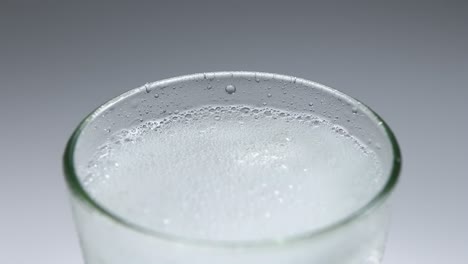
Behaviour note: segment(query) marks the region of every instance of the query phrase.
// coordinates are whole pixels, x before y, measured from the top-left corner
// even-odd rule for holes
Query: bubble
[[[233,85],[227,85],[225,89],[225,91],[229,94],[234,94],[232,93],[236,92],[236,87]]]
[[[206,77],[209,81],[213,81],[215,78],[215,74],[213,73],[206,73]]]
[[[258,84],[260,82],[260,78],[256,75],[258,74],[255,74],[255,80]]]
[[[337,134],[342,135],[346,135],[347,133],[347,131],[343,128],[339,126],[335,126],[331,128],[333,129],[331,130],[334,130]]]
[[[244,107],[240,109],[240,111],[246,114],[250,111],[250,108],[246,107]]]
[[[83,184],[86,185],[84,186],[89,185],[94,181],[95,175],[91,173],[89,173],[89,175],[88,173],[84,179],[83,180]]]
[[[321,121],[317,119],[313,119],[315,120],[312,120],[311,124],[314,126],[319,126],[321,123]]]

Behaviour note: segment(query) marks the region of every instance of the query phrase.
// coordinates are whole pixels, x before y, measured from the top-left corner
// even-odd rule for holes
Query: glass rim
[[[63,157],[63,170],[66,182],[72,194],[105,217],[117,224],[134,231],[160,240],[178,243],[186,245],[229,248],[275,247],[311,240],[333,232],[354,222],[385,201],[398,182],[401,168],[401,154],[399,145],[393,132],[383,119],[369,107],[358,100],[344,93],[324,85],[304,79],[285,75],[260,72],[231,71],[229,72],[220,72],[198,73],[165,79],[132,89],[108,101],[97,108],[84,118],[73,132],[66,145]],[[369,117],[373,117],[382,128],[391,145],[393,155],[391,168],[387,173],[387,179],[380,191],[376,192],[368,202],[350,213],[319,228],[304,231],[297,234],[254,240],[217,240],[190,238],[151,229],[132,222],[132,221],[113,213],[112,210],[101,205],[84,189],[79,179],[74,166],[74,155],[76,144],[84,128],[104,111],[115,104],[141,91],[161,84],[192,80],[206,79],[208,75],[222,77],[273,78],[277,80],[297,82],[315,88],[319,88],[345,99],[349,102],[360,105],[360,110]]]

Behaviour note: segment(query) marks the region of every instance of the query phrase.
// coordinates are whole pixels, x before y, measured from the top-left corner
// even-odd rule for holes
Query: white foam
[[[169,116],[162,120],[149,121],[142,125],[118,133],[99,149],[84,171],[83,184],[95,199],[107,208],[130,221],[158,231],[191,238],[222,240],[243,240],[281,237],[319,228],[338,220],[369,201],[382,185],[382,169],[376,155],[341,128],[319,118],[302,113],[286,112],[270,108],[255,108],[247,106],[207,106]]]

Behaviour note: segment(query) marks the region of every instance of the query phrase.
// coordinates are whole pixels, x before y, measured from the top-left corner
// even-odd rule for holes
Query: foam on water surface
[[[128,130],[120,131],[109,138],[107,143],[100,147],[87,165],[81,168],[82,184],[95,200],[109,210],[131,222],[156,231],[189,238],[219,240],[254,240],[283,237],[317,229],[337,221],[368,202],[381,187],[383,178],[381,165],[376,154],[342,128],[310,114],[289,112],[271,108],[259,108],[241,105],[237,106],[207,106],[174,114],[160,120],[149,121]]]

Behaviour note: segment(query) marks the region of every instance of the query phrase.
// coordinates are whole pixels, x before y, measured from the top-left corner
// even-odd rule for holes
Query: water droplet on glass
[[[309,102],[309,106],[313,106],[313,103],[311,102]]]
[[[255,80],[258,84],[260,81],[260,80],[258,76],[257,75],[256,73],[255,75]]]
[[[206,89],[211,90],[212,88],[212,86],[210,85],[206,87],[208,88]]]
[[[268,97],[272,97],[272,94],[270,93],[267,94]]]
[[[217,116],[214,117],[214,120],[218,121],[221,120],[221,117],[217,115]]]
[[[150,88],[150,84],[148,83],[147,83],[144,85],[146,93],[150,93],[151,92]]]
[[[358,110],[358,109],[355,105],[352,109],[352,113],[355,114],[357,114]]]
[[[225,91],[229,94],[234,94],[232,93],[236,92],[236,87],[233,85],[227,85],[225,89]]]

